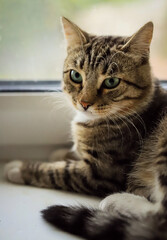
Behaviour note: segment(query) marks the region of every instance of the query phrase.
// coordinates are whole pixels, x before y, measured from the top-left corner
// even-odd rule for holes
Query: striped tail
[[[146,217],[144,219],[140,219],[135,217],[128,217],[120,214],[118,215],[112,216],[105,212],[100,210],[94,209],[90,209],[83,207],[71,207],[56,205],[57,206],[52,206],[47,209],[42,211],[43,218],[50,223],[55,226],[65,231],[82,237],[86,239],[93,240],[167,240],[167,215],[163,214],[150,214]]]

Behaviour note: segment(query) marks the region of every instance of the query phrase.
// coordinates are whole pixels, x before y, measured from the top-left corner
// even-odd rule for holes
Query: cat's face
[[[84,32],[75,25],[63,17],[63,23],[68,45],[67,57],[64,64],[64,82],[63,87],[65,92],[67,93],[76,109],[91,117],[103,117],[110,116],[115,117],[128,115],[143,108],[149,100],[152,89],[149,61],[149,45],[151,41],[153,28],[152,23],[148,23],[130,38],[105,36],[107,37],[101,37],[93,36]]]

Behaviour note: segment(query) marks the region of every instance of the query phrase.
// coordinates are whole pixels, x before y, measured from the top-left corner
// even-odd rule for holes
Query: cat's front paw
[[[4,170],[4,175],[7,180],[11,182],[19,184],[23,184],[24,182],[24,181],[21,174],[21,170],[23,163],[22,161],[16,160],[14,161],[12,161],[6,164]]]

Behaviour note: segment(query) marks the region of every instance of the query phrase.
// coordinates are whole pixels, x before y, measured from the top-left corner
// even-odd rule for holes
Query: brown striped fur
[[[160,201],[162,211],[167,208],[167,134],[166,130],[167,122],[167,93],[160,87],[158,82],[152,75],[149,60],[149,48],[152,37],[153,27],[153,23],[148,23],[141,28],[138,32],[130,37],[100,36],[94,36],[83,31],[77,26],[63,17],[63,22],[65,34],[67,41],[67,56],[64,63],[63,84],[64,91],[68,96],[74,107],[81,112],[83,119],[75,119],[72,124],[74,147],[78,160],[76,160],[69,156],[67,160],[48,163],[24,163],[21,168],[21,176],[25,183],[41,187],[49,187],[100,196],[105,196],[112,193],[124,191],[143,196],[153,202]],[[112,89],[104,89],[102,83],[108,77],[117,77],[121,79],[119,85]],[[81,84],[75,83],[70,79],[70,72],[73,68],[82,75],[83,82]],[[80,103],[83,102],[90,103],[91,106],[85,111]]]

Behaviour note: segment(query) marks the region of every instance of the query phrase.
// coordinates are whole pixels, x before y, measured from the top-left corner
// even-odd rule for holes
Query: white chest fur
[[[73,122],[77,123],[75,122],[84,122],[93,121],[98,118],[97,116],[93,116],[91,113],[87,112],[85,112],[77,111],[73,121]]]

